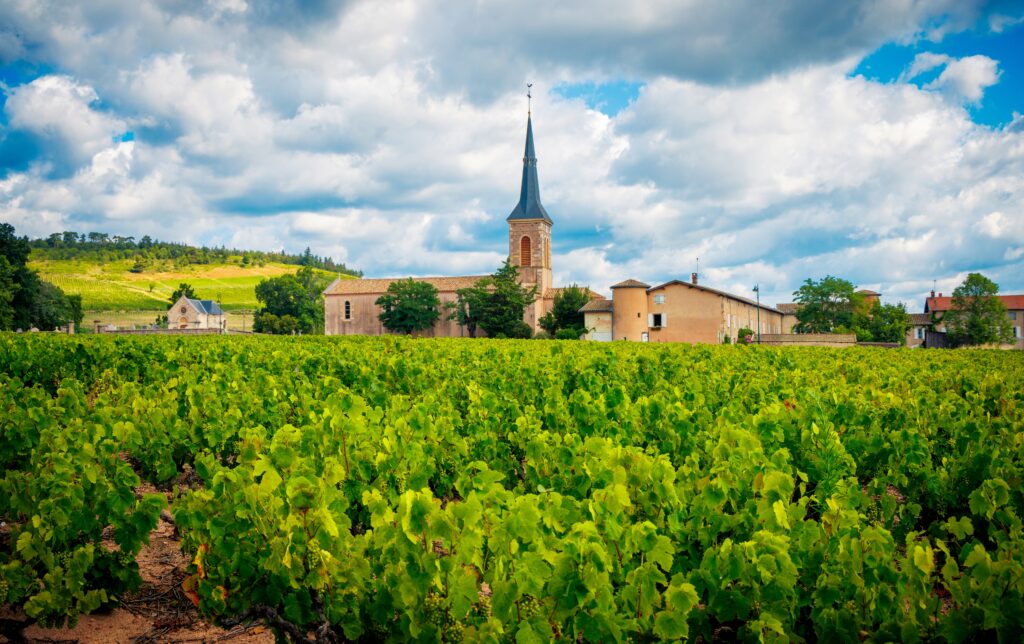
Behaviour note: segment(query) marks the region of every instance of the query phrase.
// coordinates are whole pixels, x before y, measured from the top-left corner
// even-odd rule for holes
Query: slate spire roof
[[[210,300],[204,300],[187,298],[190,303],[201,313],[212,315],[223,315],[224,312],[217,302]]]
[[[537,161],[533,139],[532,124],[532,117],[528,116],[527,132],[523,165],[521,192],[519,202],[507,218],[507,221],[541,219],[549,223],[553,222],[541,203],[539,192],[539,184],[537,170]]]

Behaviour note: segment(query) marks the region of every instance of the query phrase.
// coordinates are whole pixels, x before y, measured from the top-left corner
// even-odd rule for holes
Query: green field
[[[1024,638],[1024,356],[1018,351],[790,348],[502,340],[223,336],[77,337],[52,334],[0,334],[0,517],[0,601],[48,622],[110,606],[139,581],[135,556],[167,503],[189,564],[180,587],[209,619],[228,626],[247,616],[264,617],[280,636],[321,641],[542,642],[642,641],[1019,642]],[[154,485],[173,494],[145,494]]]
[[[224,309],[230,312],[256,309],[255,286],[264,279],[297,272],[299,266],[269,262],[264,266],[241,266],[237,263],[176,266],[169,261],[154,269],[138,274],[130,273],[134,260],[116,260],[103,263],[77,260],[36,260],[29,261],[29,268],[38,272],[41,278],[55,284],[66,293],[82,295],[84,309],[89,312],[82,324],[87,325],[97,318],[107,319],[112,316],[95,316],[95,312],[153,312],[145,316],[150,323],[157,312],[165,312],[170,306],[169,297],[181,282],[191,284],[199,298],[219,301]],[[326,275],[335,275],[324,271],[319,271]]]

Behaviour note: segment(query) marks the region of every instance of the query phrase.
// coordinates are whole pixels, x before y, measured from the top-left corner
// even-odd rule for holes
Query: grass
[[[30,260],[29,268],[38,272],[41,278],[56,285],[68,294],[82,295],[84,309],[88,312],[82,324],[90,325],[98,312],[123,312],[130,315],[145,312],[145,323],[151,323],[157,312],[164,313],[170,306],[170,296],[180,283],[185,282],[191,285],[199,298],[217,300],[226,311],[253,311],[259,306],[255,296],[255,287],[262,280],[296,272],[299,266],[271,263],[261,266],[241,266],[237,263],[177,266],[170,261],[139,274],[129,272],[134,260],[117,260],[105,262],[94,262],[78,260]],[[325,275],[335,275],[322,270]]]

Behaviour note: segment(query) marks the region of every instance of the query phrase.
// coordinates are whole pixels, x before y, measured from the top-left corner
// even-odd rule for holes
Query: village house
[[[998,299],[1005,305],[1012,326],[1014,337],[1014,342],[1008,346],[1018,349],[1024,349],[1024,295],[997,295]],[[925,302],[924,313],[928,315],[930,321],[933,314],[936,319],[935,331],[946,332],[946,328],[942,321],[942,317],[953,308],[953,298],[940,293],[937,295],[933,290]]]
[[[910,323],[906,336],[906,346],[910,348],[915,348],[924,346],[928,329],[931,324],[931,315],[927,313],[909,313]]]
[[[784,314],[777,309],[752,300],[699,284],[697,273],[692,273],[690,281],[673,280],[657,286],[652,286],[630,278],[611,287],[613,295],[611,299],[593,300],[581,308],[588,332],[584,339],[600,341],[621,340],[659,342],[711,343],[737,342],[740,329],[746,328],[757,332],[758,324],[762,334],[777,334],[782,332]]]
[[[552,286],[551,233],[553,222],[541,202],[532,124],[532,115],[528,114],[526,137],[519,202],[506,219],[508,226],[509,262],[518,268],[520,284],[537,288],[538,297],[525,311],[524,320],[535,332],[540,329],[539,320],[552,308],[555,295],[561,290]],[[339,279],[329,285],[323,292],[325,303],[325,334],[330,335],[379,335],[387,333],[379,319],[382,310],[375,301],[387,291],[388,285],[400,278],[370,279]],[[456,301],[458,290],[471,286],[486,276],[414,278],[418,281],[429,283],[436,288],[442,305]],[[465,330],[443,313],[433,327],[419,334],[425,337],[458,337],[468,335]],[[476,335],[484,335],[481,329]]]
[[[227,327],[227,316],[216,301],[189,298],[183,295],[172,305],[167,314],[168,329],[217,329],[224,331]]]

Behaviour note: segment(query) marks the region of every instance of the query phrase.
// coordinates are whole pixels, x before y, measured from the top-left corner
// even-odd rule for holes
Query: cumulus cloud
[[[92,108],[99,98],[91,86],[80,84],[68,76],[50,75],[38,78],[11,91],[5,106],[5,111],[11,127],[28,132],[48,141],[47,149],[55,171],[59,174],[75,170],[101,150],[110,146],[112,138],[124,132],[125,124],[123,120]]]
[[[983,55],[969,56],[957,59],[944,54],[938,54],[930,52],[922,52],[916,56],[910,67],[901,77],[901,81],[910,81],[929,71],[941,67],[942,71],[936,79],[924,85],[924,89],[940,91],[957,102],[977,103],[981,101],[985,89],[997,83],[1000,75],[998,61]]]
[[[984,90],[997,82],[999,77],[998,62],[988,57],[981,55],[975,55],[948,62],[939,77],[934,81],[926,86],[927,89],[937,89],[967,102],[976,103],[981,100]]]
[[[525,121],[522,82],[535,79],[534,109],[542,198],[555,220],[553,247],[557,281],[587,283],[600,290],[630,275],[653,283],[690,274],[700,256],[704,281],[741,292],[760,281],[765,301],[785,301],[804,278],[834,273],[908,301],[921,296],[935,278],[949,280],[979,266],[1006,280],[1003,288],[1022,288],[1024,137],[1019,118],[997,130],[974,125],[963,105],[976,102],[1000,78],[997,60],[923,52],[896,83],[883,84],[847,75],[860,57],[884,42],[916,39],[963,27],[979,17],[979,5],[952,0],[758,5],[747,3],[530,3],[370,2],[156,1],[77,3],[10,0],[0,21],[0,53],[59,70],[9,90],[0,159],[15,142],[23,154],[0,181],[0,218],[35,236],[75,228],[262,249],[311,247],[373,275],[487,273],[502,260],[507,242],[504,218],[517,200]],[[622,77],[644,81],[637,100],[612,117],[549,90],[560,83]]]

